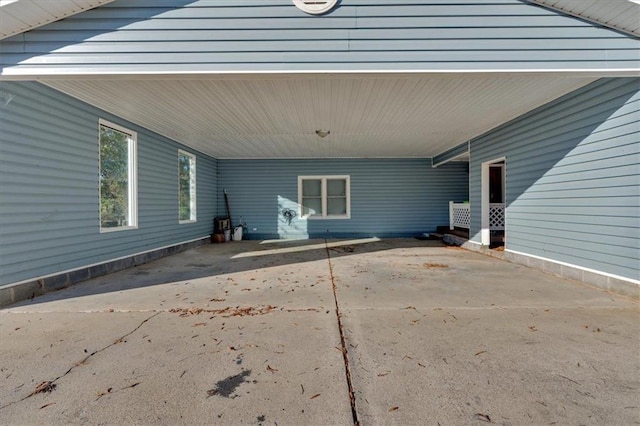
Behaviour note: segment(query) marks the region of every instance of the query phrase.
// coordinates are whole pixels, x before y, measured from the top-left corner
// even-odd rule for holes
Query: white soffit
[[[113,1],[115,0],[0,0],[0,40],[64,18],[96,7]]]
[[[557,10],[562,12],[607,26],[636,36],[640,36],[640,0],[528,0],[528,1]]]
[[[505,75],[430,76],[418,75],[315,75],[252,77],[241,76],[213,79],[68,80],[43,81],[52,87],[216,158],[284,158],[431,157],[468,140],[590,82],[596,78],[575,76]],[[326,138],[319,138],[314,132],[319,129],[328,130],[332,133]]]

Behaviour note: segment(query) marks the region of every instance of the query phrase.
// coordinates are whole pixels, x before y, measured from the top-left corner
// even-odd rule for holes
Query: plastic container
[[[231,240],[231,231],[229,230],[224,230],[224,238],[225,242]]]
[[[233,241],[241,241],[243,237],[243,228],[241,225],[234,227],[233,237]]]

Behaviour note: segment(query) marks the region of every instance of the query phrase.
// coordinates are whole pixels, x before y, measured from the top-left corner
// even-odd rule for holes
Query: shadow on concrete
[[[10,309],[100,294],[121,292],[128,290],[181,282],[242,272],[255,271],[282,266],[288,266],[297,271],[299,264],[322,261],[326,262],[326,275],[330,274],[328,260],[342,257],[407,248],[424,247],[443,247],[441,240],[407,239],[381,239],[373,237],[369,238],[345,240],[293,240],[231,242],[222,244],[210,244],[113,273],[78,283],[69,287],[8,306],[1,309]]]

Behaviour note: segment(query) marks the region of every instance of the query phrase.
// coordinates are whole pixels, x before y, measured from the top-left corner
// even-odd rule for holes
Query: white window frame
[[[298,218],[316,220],[327,219],[350,219],[350,175],[317,175],[315,176],[298,176]],[[346,215],[331,215],[327,214],[327,180],[345,180],[346,204]],[[303,186],[302,184],[304,180],[321,180],[321,188],[322,210],[321,214],[311,215],[303,215],[303,206],[302,202],[303,194]]]
[[[129,136],[128,141],[128,203],[127,226],[103,228],[100,205],[101,201],[101,185],[99,181],[98,186],[99,225],[100,233],[115,232],[134,229],[138,229],[138,207],[137,202],[138,198],[137,171],[137,132],[133,131],[129,129],[104,119],[99,119],[98,134],[98,155],[99,159],[98,163],[99,171],[99,175],[101,172],[100,168],[101,162],[100,156],[101,146],[100,131],[101,127],[106,127],[125,134]]]
[[[181,224],[193,223],[197,222],[197,210],[196,171],[196,155],[190,152],[178,149],[178,223]],[[190,210],[190,219],[184,220],[180,220],[180,156],[187,156],[190,160]]]

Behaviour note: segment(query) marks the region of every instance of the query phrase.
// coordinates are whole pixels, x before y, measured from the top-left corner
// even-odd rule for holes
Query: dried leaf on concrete
[[[485,422],[490,423],[492,422],[489,416],[485,414],[477,413],[474,415],[475,419]]]
[[[217,315],[224,317],[222,318],[245,316],[250,316],[263,315],[271,312],[277,308],[275,306],[267,305],[268,306],[256,307],[226,307],[222,309],[205,309],[193,307],[191,308],[173,308],[168,311],[172,313],[178,313],[180,317],[185,317],[193,315],[198,315],[201,313],[210,313],[215,315],[209,318],[213,319]]]
[[[56,389],[57,385],[54,383],[50,381],[44,381],[39,384],[36,388],[32,394],[45,393],[49,393]]]
[[[396,411],[400,408],[397,406],[393,406],[395,407],[392,407],[387,411],[392,412]]]
[[[428,262],[423,264],[424,267],[429,269],[434,268],[449,268],[449,265],[445,264]]]

